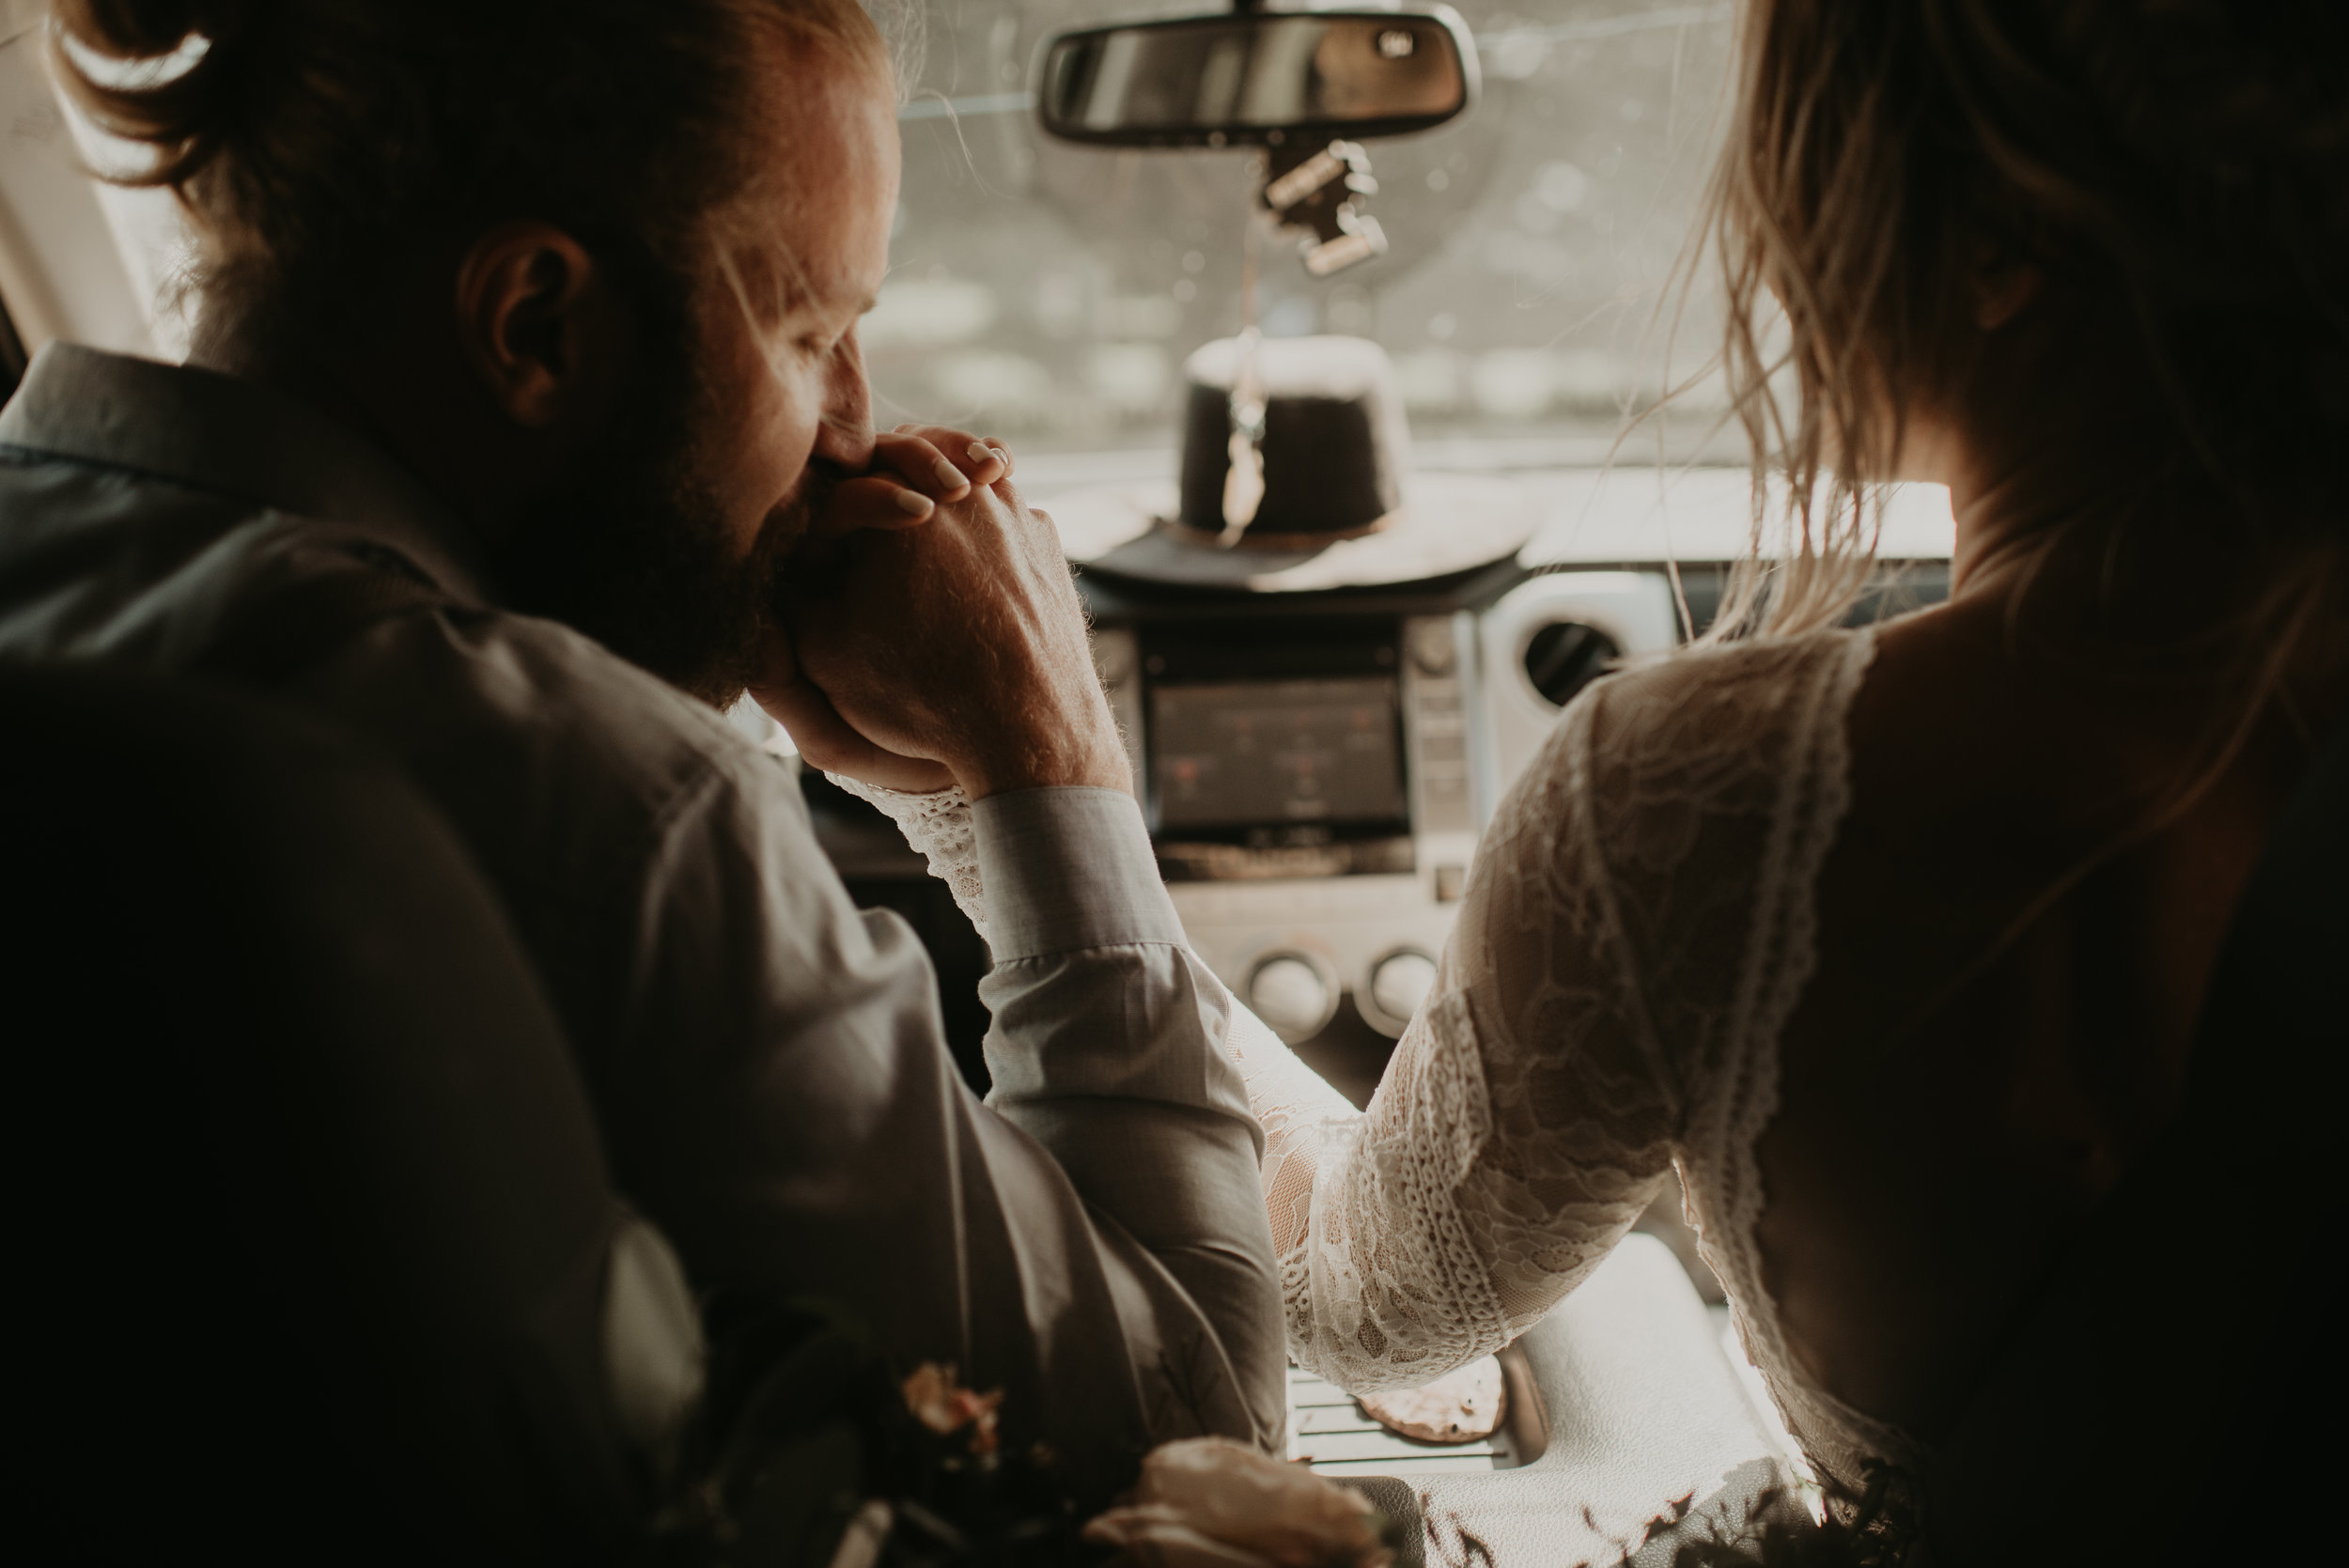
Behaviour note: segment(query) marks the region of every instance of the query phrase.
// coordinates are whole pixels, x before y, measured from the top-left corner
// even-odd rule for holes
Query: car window
[[[1470,113],[1434,132],[1366,144],[1379,192],[1368,204],[1391,241],[1389,253],[1324,280],[1307,275],[1291,235],[1266,239],[1260,256],[1259,322],[1268,336],[1349,333],[1378,340],[1392,355],[1415,435],[1499,454],[1532,442],[1544,462],[1603,455],[1624,414],[1703,365],[1719,328],[1711,294],[1701,287],[1674,304],[1667,288],[1694,219],[1723,116],[1732,7],[1621,0],[1465,0],[1456,7],[1477,42],[1485,92]],[[1085,0],[931,0],[902,68],[913,88],[902,112],[906,178],[893,241],[893,272],[863,334],[883,423],[931,418],[983,428],[1043,452],[1170,445],[1186,355],[1240,326],[1240,287],[1256,155],[1248,151],[1112,151],[1052,142],[1036,126],[1027,92],[1039,45],[1055,31],[1118,19],[1216,9],[1203,0],[1109,8]],[[1719,392],[1701,382],[1657,426],[1673,457],[1688,457],[1719,416]]]

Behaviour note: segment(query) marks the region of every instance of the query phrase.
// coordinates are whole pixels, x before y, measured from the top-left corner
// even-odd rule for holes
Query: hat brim
[[[1537,507],[1515,481],[1495,476],[1457,474],[1414,475],[1405,504],[1373,531],[1295,549],[1221,548],[1201,533],[1168,524],[1176,510],[1177,491],[1172,484],[1101,487],[1055,497],[1044,505],[1056,523],[1068,559],[1093,571],[1158,583],[1271,593],[1392,585],[1451,576],[1501,560],[1522,548],[1541,521]]]

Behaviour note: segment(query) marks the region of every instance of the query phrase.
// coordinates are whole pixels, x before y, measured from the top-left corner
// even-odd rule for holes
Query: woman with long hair
[[[1413,1386],[1514,1339],[1579,1282],[1677,1172],[1743,1343],[1832,1496],[1849,1503],[1878,1468],[1917,1473],[1964,1408],[2034,1283],[2178,1110],[2193,1031],[2223,932],[2274,820],[2349,702],[2349,9],[2326,0],[1749,0],[1735,104],[1706,228],[1731,306],[1724,368],[1756,458],[1755,546],[1710,633],[1680,655],[1601,680],[1575,702],[1486,831],[1437,986],[1360,1116],[1262,1034],[1237,1042],[1273,1145],[1265,1171],[1294,1356],[1353,1391]],[[1957,520],[1950,600],[1877,627],[1843,624],[1869,573],[1880,487],[1902,478],[1947,483]]]

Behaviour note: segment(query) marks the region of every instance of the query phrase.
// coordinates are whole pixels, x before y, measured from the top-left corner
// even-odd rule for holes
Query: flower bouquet
[[[657,1524],[658,1560],[695,1568],[1387,1568],[1393,1557],[1386,1522],[1361,1495],[1237,1442],[1209,1436],[1169,1443],[1141,1458],[1136,1486],[1106,1512],[1081,1508],[1046,1446],[1006,1447],[998,1428],[1002,1395],[962,1388],[950,1365],[893,1369],[856,1327],[815,1307],[733,1312],[720,1305],[709,1313],[714,1352],[705,1406],[688,1446],[683,1476]]]

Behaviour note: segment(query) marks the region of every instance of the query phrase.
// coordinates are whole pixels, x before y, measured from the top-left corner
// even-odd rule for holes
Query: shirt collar
[[[120,355],[54,340],[37,352],[17,393],[0,411],[0,444],[125,470],[257,502],[291,514],[358,527],[399,550],[448,592],[475,602],[487,599],[488,575],[468,528],[418,478],[360,433],[272,388],[229,375]]]

